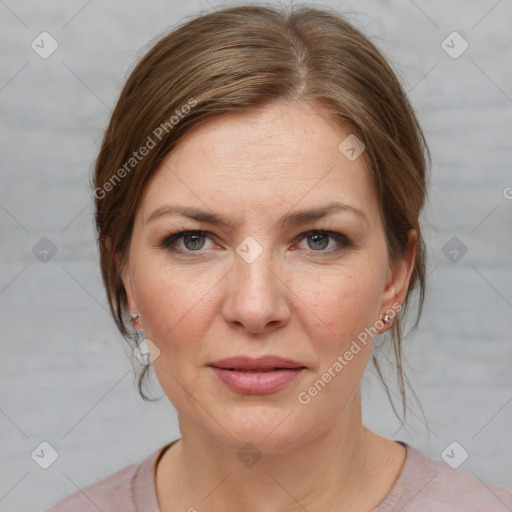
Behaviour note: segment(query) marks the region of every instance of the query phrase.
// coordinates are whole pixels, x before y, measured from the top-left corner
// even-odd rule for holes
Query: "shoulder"
[[[105,512],[136,512],[138,501],[142,499],[141,493],[151,496],[153,480],[151,471],[154,462],[161,449],[152,452],[146,459],[127,466],[108,476],[88,486],[78,490],[55,504],[45,512],[96,512],[100,511]]]
[[[389,510],[398,510],[402,508],[408,512],[435,510],[439,512],[455,512],[459,511],[470,512],[510,512],[512,508],[512,490],[495,484],[485,482],[461,469],[454,469],[446,463],[426,456],[411,446],[403,443],[406,447],[407,455],[402,471],[393,491],[398,500],[396,508]]]

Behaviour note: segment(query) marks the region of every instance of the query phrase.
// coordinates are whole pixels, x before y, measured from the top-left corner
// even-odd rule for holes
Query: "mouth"
[[[305,369],[306,367],[300,363],[290,359],[283,358],[279,356],[272,355],[268,355],[258,358],[252,358],[245,356],[237,356],[216,361],[208,364],[209,366],[223,370],[258,373],[264,373],[282,370],[292,370]]]
[[[263,368],[251,369],[233,368],[229,368],[217,367],[212,365],[212,367],[224,370],[235,371],[249,373],[266,373],[283,370],[298,370],[306,367],[288,368],[282,368],[278,367],[274,368]]]
[[[298,378],[301,373],[308,368],[304,365],[295,361],[277,356],[266,356],[259,358],[251,358],[244,356],[239,356],[213,362],[207,365],[211,368],[222,384],[231,390],[242,394],[259,395],[271,393],[278,391],[285,387]]]

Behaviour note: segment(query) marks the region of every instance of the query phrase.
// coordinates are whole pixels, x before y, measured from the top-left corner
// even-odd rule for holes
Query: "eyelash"
[[[300,235],[295,240],[299,242],[311,235],[316,234],[326,235],[336,240],[341,246],[339,249],[321,250],[316,251],[312,250],[310,251],[314,253],[325,253],[329,254],[338,252],[342,250],[353,246],[352,242],[344,235],[333,231],[317,230],[310,230]],[[171,246],[177,241],[181,239],[188,234],[195,234],[204,235],[210,238],[211,233],[207,231],[197,230],[184,230],[172,234],[168,236],[161,242],[160,247],[163,249],[170,250],[179,254],[187,254],[202,253],[201,249],[196,251],[190,250],[182,250]]]

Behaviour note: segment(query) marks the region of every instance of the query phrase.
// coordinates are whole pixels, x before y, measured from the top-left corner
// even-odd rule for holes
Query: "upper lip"
[[[211,366],[223,369],[246,370],[265,370],[280,369],[305,368],[305,366],[298,362],[293,360],[280,357],[276,355],[268,355],[256,358],[245,356],[238,356],[226,358],[209,363],[208,366]]]

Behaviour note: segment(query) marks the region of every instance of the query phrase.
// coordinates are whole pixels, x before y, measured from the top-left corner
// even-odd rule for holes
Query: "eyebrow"
[[[215,213],[209,212],[193,207],[178,205],[167,204],[160,207],[153,211],[146,221],[146,224],[153,220],[166,215],[177,214],[193,219],[197,221],[220,226],[233,230],[240,226],[240,221],[235,223],[223,218]],[[301,210],[285,215],[279,220],[279,224],[282,228],[288,226],[294,226],[303,223],[315,221],[335,212],[343,211],[352,212],[364,220],[368,225],[368,219],[363,211],[352,206],[344,204],[340,202],[332,202],[324,206],[305,210]]]

